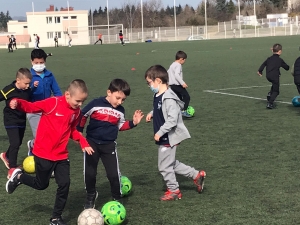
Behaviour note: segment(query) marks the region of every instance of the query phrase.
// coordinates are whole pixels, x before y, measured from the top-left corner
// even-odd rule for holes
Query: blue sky
[[[11,16],[25,16],[27,11],[32,11],[32,2],[34,2],[34,7],[35,11],[45,11],[45,9],[49,7],[50,4],[53,4],[59,8],[67,6],[67,0],[9,0],[0,0],[0,11],[9,11]],[[75,8],[75,10],[82,10],[91,8],[93,9],[106,6],[106,0],[69,0],[69,4]],[[126,2],[140,2],[140,0],[109,0],[109,7],[118,7],[122,6]],[[188,4],[195,7],[202,1],[200,0],[188,0]],[[174,5],[174,0],[162,0],[164,6],[170,5]],[[185,5],[187,1],[185,0],[176,0],[176,5],[180,4]],[[143,0],[144,2],[147,0]]]

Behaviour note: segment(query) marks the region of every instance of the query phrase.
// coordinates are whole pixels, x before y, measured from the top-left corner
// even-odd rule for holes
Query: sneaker
[[[51,218],[50,221],[50,225],[66,225],[66,224],[63,220],[62,218]]]
[[[204,186],[204,180],[206,176],[206,172],[202,170],[202,171],[199,172],[197,176],[194,180],[194,184],[197,186],[197,190],[200,194],[203,190]]]
[[[33,156],[32,152],[33,148],[31,146],[31,141],[30,139],[27,143],[28,151],[28,156]]]
[[[266,108],[271,109],[275,108],[273,107],[275,106],[271,103],[267,103],[267,104]]]
[[[95,200],[96,200],[98,196],[98,192],[96,190],[96,193],[90,194],[87,193],[85,205],[84,204],[84,209],[96,208],[95,207]]]
[[[163,201],[170,201],[177,200],[181,199],[182,195],[180,191],[181,190],[173,191],[173,192],[169,190],[167,190],[164,194],[164,195],[160,197],[160,200]]]
[[[182,116],[189,118],[193,117],[186,112],[186,111],[182,111]]]
[[[54,178],[55,176],[54,171],[53,171],[50,178]]]
[[[271,92],[269,92],[267,96],[267,101],[269,101],[271,96]]]
[[[21,169],[21,166],[19,166],[15,168],[10,168],[8,171],[7,179],[10,179],[15,169]]]
[[[9,164],[9,162],[6,156],[6,152],[4,152],[0,154],[0,157],[1,159],[5,165],[7,169],[10,169]]]
[[[16,168],[11,175],[10,179],[7,181],[6,186],[6,191],[10,194],[14,192],[15,190],[21,183],[18,178],[18,175],[23,173],[22,172],[21,169],[17,168]]]

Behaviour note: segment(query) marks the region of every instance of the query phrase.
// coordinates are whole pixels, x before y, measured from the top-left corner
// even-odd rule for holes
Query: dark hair
[[[151,66],[145,73],[145,79],[148,78],[152,80],[153,81],[157,78],[161,79],[162,83],[163,84],[167,84],[169,79],[167,70],[162,66],[160,65],[153,65],[155,66]]]
[[[112,80],[108,88],[109,91],[113,93],[113,92],[117,92],[120,91],[124,93],[126,97],[130,95],[130,90],[131,92],[129,84],[124,80],[122,79],[115,79],[113,80]]]
[[[22,78],[23,76],[30,79],[31,81],[32,79],[32,75],[29,69],[27,68],[21,68],[17,71],[16,76],[16,78]]]
[[[282,51],[282,45],[280,44],[274,44],[273,47],[273,52],[276,53],[280,51],[281,49]]]
[[[182,51],[178,51],[176,54],[175,59],[178,60],[181,58],[183,59],[187,59],[187,54],[186,53]]]
[[[85,82],[81,79],[76,79],[74,80],[68,85],[67,90],[68,91],[72,94],[76,91],[74,90],[79,90],[83,93],[88,93],[88,90]]]
[[[39,59],[43,58],[46,62],[47,55],[44,50],[40,49],[34,49],[33,51],[32,49],[31,55],[31,59],[32,61],[37,58]]]

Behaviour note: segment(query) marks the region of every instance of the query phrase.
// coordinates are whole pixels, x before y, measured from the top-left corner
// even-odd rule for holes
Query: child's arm
[[[133,128],[139,124],[144,115],[143,116],[143,112],[140,110],[136,110],[133,116],[133,120],[132,121],[126,120],[125,119],[123,116],[120,118],[118,125],[120,131],[123,131],[128,130]]]
[[[62,94],[58,84],[54,76],[53,77],[53,81],[51,86],[51,90],[52,90],[54,96],[62,96]]]
[[[160,130],[154,135],[161,137],[165,134],[169,132],[173,127],[177,126],[178,116],[180,111],[181,111],[179,106],[175,100],[173,99],[165,99],[164,101],[166,105],[167,117],[164,124],[160,127]]]
[[[266,59],[260,67],[259,66],[258,72],[257,72],[259,76],[262,76],[262,73],[267,64],[267,60]]]
[[[55,98],[50,98],[32,103],[22,99],[19,99],[15,98],[10,101],[10,107],[13,109],[17,109],[24,112],[29,113],[50,113],[56,107],[57,103],[58,100]]]
[[[2,89],[1,92],[0,97],[0,101],[7,100],[7,95],[11,92],[8,92],[4,89],[6,89],[6,87]]]
[[[185,84],[185,83],[180,75],[182,72],[182,67],[180,66],[176,66],[174,72],[174,74],[173,74],[176,81],[180,83],[180,85],[184,86]]]
[[[153,110],[147,114],[146,118],[146,122],[150,122],[153,116]]]
[[[283,59],[282,58],[281,67],[283,68],[287,71],[288,71],[290,67],[285,63]]]
[[[92,110],[94,105],[94,100],[93,100],[87,104],[81,111],[81,116],[80,114],[77,126],[77,130],[81,133],[83,132],[84,128],[85,125],[88,118],[93,112]]]

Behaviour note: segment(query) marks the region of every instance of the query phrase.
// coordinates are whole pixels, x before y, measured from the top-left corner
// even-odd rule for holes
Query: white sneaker
[[[28,156],[33,156],[32,152],[31,141],[30,139],[27,143],[28,151]]]

